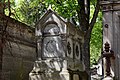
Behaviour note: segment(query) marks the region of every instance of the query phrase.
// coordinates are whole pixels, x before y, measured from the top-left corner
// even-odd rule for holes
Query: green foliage
[[[16,5],[16,10],[15,8],[16,12],[17,17],[18,15],[19,20],[31,26],[31,25],[35,25],[34,24],[40,17],[45,11],[46,7],[45,9],[45,4],[42,4],[40,0],[22,0],[24,1],[20,1],[19,4]]]
[[[11,17],[18,19],[16,20],[18,20],[31,26],[33,26],[39,19],[48,8],[48,7],[52,6],[50,7],[60,15],[65,18],[69,18],[74,16],[74,18],[77,18],[76,12],[77,6],[78,8],[77,0],[16,0],[16,2],[14,2],[15,4],[12,8],[11,10],[13,14],[14,12],[14,16]],[[6,11],[7,16],[9,12],[8,10],[7,10]]]
[[[91,58],[90,56],[91,61],[90,59],[91,65],[96,64],[96,63],[101,55],[102,41],[102,14],[103,13],[99,12],[98,17],[95,24],[93,29],[92,32],[90,44],[90,52]],[[92,6],[91,7],[92,10],[91,11],[95,8]],[[90,12],[92,13],[94,12]],[[91,15],[92,15],[93,14],[91,14]]]
[[[56,1],[54,4],[53,9],[57,12],[62,16],[65,18],[69,18],[74,16],[75,17],[76,16],[76,12],[77,6],[78,6],[77,1],[73,0],[64,0],[66,1],[63,1],[59,2],[61,1]],[[63,14],[64,14],[64,15],[63,16]]]

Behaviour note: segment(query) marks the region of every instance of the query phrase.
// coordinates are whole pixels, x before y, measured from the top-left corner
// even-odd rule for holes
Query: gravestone
[[[111,65],[111,69],[112,69],[115,75],[115,80],[120,80],[120,1],[118,0],[101,0],[100,4],[101,4],[103,15],[103,44],[105,44],[105,42],[108,42],[110,45],[111,50],[113,50],[115,55],[115,60],[110,60],[112,61]]]
[[[74,74],[78,74],[77,75],[82,77],[82,80],[87,80],[87,75],[83,76],[85,73],[85,69],[84,62],[82,59],[81,49],[81,45],[83,41],[83,34],[81,30],[79,29],[72,23],[71,22],[64,19],[58,15],[57,14],[57,13],[51,10],[48,10],[41,18],[37,23],[36,26],[37,47],[38,58],[35,62],[33,70],[30,72],[29,77],[30,75],[30,80],[72,80]],[[79,78],[75,80],[81,80]]]

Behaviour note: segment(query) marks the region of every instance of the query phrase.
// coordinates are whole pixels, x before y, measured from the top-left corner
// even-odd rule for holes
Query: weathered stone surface
[[[81,53],[81,44],[83,41],[83,34],[80,29],[76,28],[76,26],[70,22],[68,21],[67,21],[59,16],[53,11],[52,10],[48,10],[39,21],[36,25],[36,33],[38,45],[37,47],[38,49],[38,60],[36,61],[32,71],[30,72],[29,77],[30,75],[30,80],[71,80],[75,79],[76,75],[75,78],[73,75],[75,74],[79,76],[79,77],[76,78],[76,80],[83,79],[83,80],[87,80],[87,76],[89,75],[85,74],[85,68],[82,54]],[[83,77],[83,75],[86,76],[86,77]]]
[[[104,80],[113,80],[113,78],[109,76],[108,76],[103,79]]]
[[[5,39],[6,41],[4,45],[4,47],[3,52],[4,50],[2,57],[3,57],[2,60],[2,76],[3,80],[28,80],[29,78],[29,73],[32,69],[33,65],[34,60],[35,62],[36,56],[36,47],[35,38],[34,34],[35,36],[33,29],[26,25],[13,19],[2,14],[0,14],[0,25],[2,25],[0,32],[0,41],[2,37],[1,38],[2,29],[4,29],[7,24],[6,31],[7,35]]]
[[[119,45],[120,39],[120,35],[119,37],[120,33],[120,1],[118,0],[102,0],[101,3],[102,8],[103,12],[103,45],[106,41],[110,43],[111,50],[113,50],[115,55],[115,60],[112,61],[111,65],[112,69],[115,74],[115,80],[120,80],[120,56],[119,58],[120,52],[120,43]],[[105,24],[106,26],[107,24],[108,28],[106,28]]]

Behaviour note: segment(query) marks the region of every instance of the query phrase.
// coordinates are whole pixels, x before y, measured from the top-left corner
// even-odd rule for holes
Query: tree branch
[[[96,21],[96,19],[98,15],[100,8],[100,3],[99,5],[100,0],[97,0],[97,1],[95,9],[92,20],[91,21],[89,27],[90,32],[94,26],[94,25]]]
[[[93,28],[96,21],[96,19],[98,16],[98,15],[100,8],[100,3],[99,5],[100,0],[97,0],[96,6],[95,9],[92,20],[91,21],[89,25],[89,29],[86,31],[85,36],[85,41],[89,40],[91,37],[91,33]]]
[[[90,13],[90,0],[84,0],[85,2],[84,1],[85,7],[85,11],[87,18],[88,23],[89,23]]]
[[[78,4],[80,8],[77,10],[77,13],[78,13],[79,23],[80,23],[80,26],[83,31],[87,31],[89,27],[89,19],[88,16],[90,15],[88,13],[90,13],[88,12],[89,11],[87,6],[90,6],[87,4],[87,1],[85,6],[85,0],[78,0]],[[87,5],[87,6],[86,5]],[[88,10],[88,11],[87,11]]]
[[[8,5],[9,15],[10,18],[11,14],[11,9],[9,8],[11,8],[10,4],[10,0],[8,0]]]

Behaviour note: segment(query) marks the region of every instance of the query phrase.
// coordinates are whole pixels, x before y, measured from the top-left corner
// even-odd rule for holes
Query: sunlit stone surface
[[[32,71],[29,74],[29,76],[30,80],[74,80],[79,80],[84,79],[82,80],[87,80],[87,75],[85,72],[85,68],[83,60],[83,57],[81,53],[81,44],[83,41],[83,34],[80,29],[76,28],[76,25],[68,21],[67,21],[59,16],[54,12],[52,10],[48,10],[39,21],[36,25],[36,29],[37,45],[38,56],[38,60],[36,60]]]
[[[103,79],[104,80],[113,80],[113,78],[109,76],[108,76]]]

